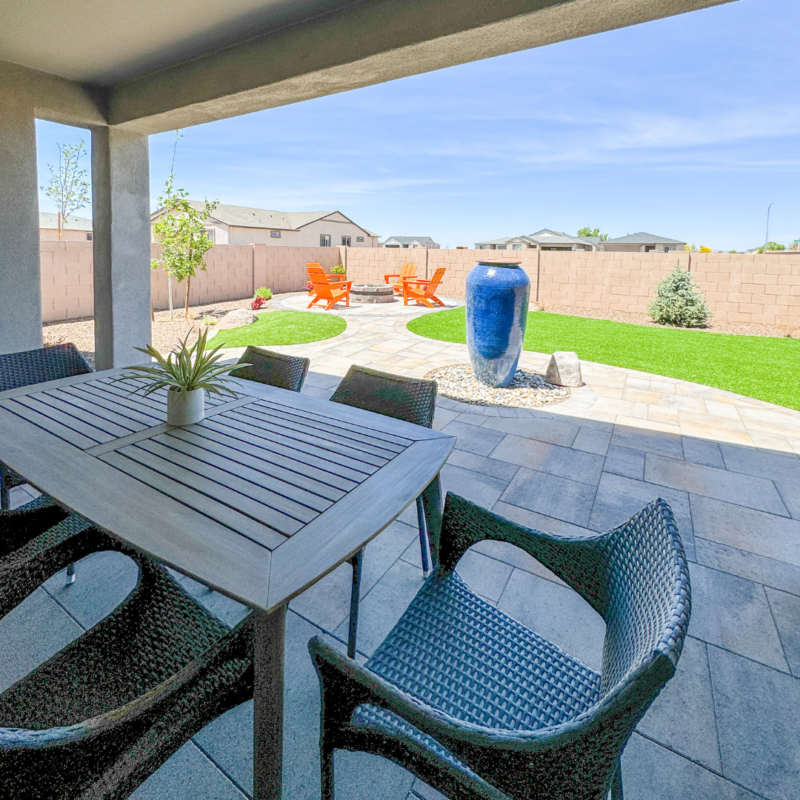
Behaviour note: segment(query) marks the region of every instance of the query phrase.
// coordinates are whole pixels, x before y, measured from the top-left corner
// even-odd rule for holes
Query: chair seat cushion
[[[476,595],[455,572],[445,574],[437,573],[427,581],[403,616],[365,666],[413,697],[459,720],[495,729],[531,731],[569,721],[596,703],[601,695],[599,674]]]

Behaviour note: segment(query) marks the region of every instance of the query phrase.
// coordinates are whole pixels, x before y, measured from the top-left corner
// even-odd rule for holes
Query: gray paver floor
[[[696,800],[800,800],[800,518],[800,457],[795,452],[800,416],[756,404],[732,404],[737,410],[759,410],[751,434],[785,417],[792,425],[756,446],[749,433],[713,428],[695,436],[683,429],[678,410],[674,429],[660,431],[658,421],[647,427],[620,411],[611,421],[602,414],[523,412],[511,418],[441,399],[434,426],[457,434],[459,442],[442,474],[445,487],[519,522],[546,531],[577,534],[616,525],[657,495],[673,504],[691,562],[694,608],[689,638],[676,676],[639,725],[623,759],[626,800],[689,798]],[[122,556],[98,553],[78,565],[78,581],[68,589],[57,575],[0,622],[0,689],[5,688],[113,608],[132,587],[136,572]],[[468,552],[457,569],[477,592],[591,665],[600,663],[603,624],[590,608],[533,559],[511,546],[485,542]],[[343,643],[347,629],[350,573],[345,565],[293,601],[288,619],[285,760],[286,799],[318,799],[318,686],[306,648],[307,639],[320,632]],[[138,800],[231,800],[248,796],[251,786],[251,704],[245,704],[208,726],[174,756],[133,795]],[[423,582],[413,507],[367,546],[358,644],[367,657],[396,621]],[[337,754],[337,799],[441,800],[441,796],[395,765],[369,755]],[[233,623],[244,612],[234,603],[185,578],[182,583],[226,622]],[[340,378],[319,370],[310,373],[304,392],[327,398]],[[341,375],[354,357],[325,356],[319,351],[314,360]],[[620,381],[611,370],[587,371],[592,390]],[[24,489],[15,489],[14,501],[24,502]]]

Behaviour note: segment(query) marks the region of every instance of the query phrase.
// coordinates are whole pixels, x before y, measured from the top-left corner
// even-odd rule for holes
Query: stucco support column
[[[42,347],[41,281],[35,124],[33,104],[28,98],[0,90],[0,308],[0,353],[9,353]]]
[[[149,177],[149,149],[148,136],[105,127],[92,129],[93,239],[95,343],[97,370],[146,362],[147,357],[133,349],[151,343],[151,304]]]

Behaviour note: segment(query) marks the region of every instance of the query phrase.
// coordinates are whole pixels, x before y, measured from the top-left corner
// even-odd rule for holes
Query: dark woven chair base
[[[0,696],[0,786],[4,798],[24,800],[88,800],[100,797],[115,800],[125,798],[198,730],[221,714],[252,697],[252,628],[248,618],[231,632],[189,597],[163,569],[75,517],[47,536],[59,541],[64,557],[106,549],[118,550],[138,560],[141,578],[134,592],[104,620]],[[49,553],[59,548],[51,543]]]

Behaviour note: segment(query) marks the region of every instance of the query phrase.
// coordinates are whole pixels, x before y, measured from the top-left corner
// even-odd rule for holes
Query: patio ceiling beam
[[[342,9],[109,88],[108,122],[148,134],[253,112],[455,65],[637,24],[685,12],[718,5],[733,0],[491,0],[362,0]]]
[[[33,69],[6,62],[0,60],[0,86],[9,95],[31,104],[35,117],[63,124],[87,128],[96,125],[106,125],[106,90],[89,86],[70,80]]]

